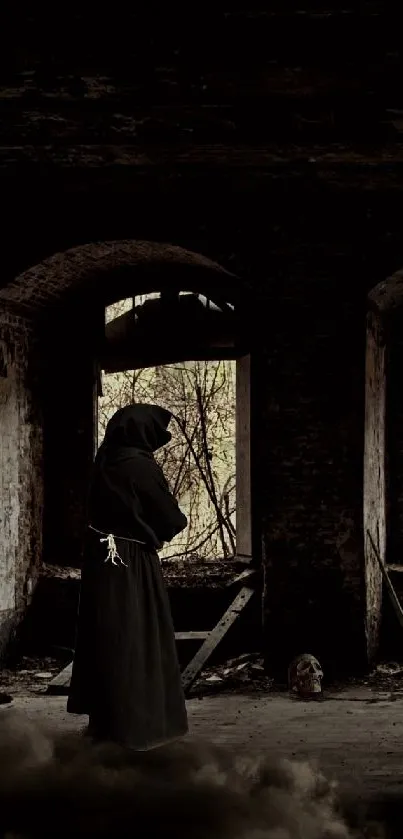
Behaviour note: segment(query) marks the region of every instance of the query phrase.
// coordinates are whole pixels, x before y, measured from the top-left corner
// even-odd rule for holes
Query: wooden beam
[[[377,170],[385,170],[385,176],[394,172],[400,174],[403,166],[403,143],[384,144],[366,153],[351,145],[340,148],[339,143],[320,145],[307,144],[303,145],[269,144],[230,145],[222,144],[153,146],[133,146],[81,144],[56,148],[52,145],[34,146],[0,146],[0,169],[41,164],[45,171],[49,167],[56,171],[61,167],[72,170],[84,167],[89,170],[99,168],[123,167],[125,172],[134,168],[138,171],[162,168],[178,170],[188,167],[218,168],[228,170],[246,167],[286,174],[288,168],[292,166],[295,176],[300,168],[305,175],[319,171],[331,173],[334,169],[362,171],[367,177],[377,175]]]
[[[175,641],[200,640],[205,640],[209,634],[209,630],[205,631],[199,631],[179,632],[175,632]]]
[[[366,372],[365,393],[364,466],[363,509],[364,531],[364,555],[366,610],[366,633],[367,653],[369,664],[375,660],[379,643],[382,605],[382,574],[373,547],[374,543],[384,566],[386,562],[387,540],[386,465],[386,434],[385,430],[386,394],[386,353],[384,332],[381,319],[376,313],[368,312],[367,319]]]
[[[235,346],[204,347],[195,349],[194,345],[189,347],[185,342],[183,348],[176,351],[172,348],[168,356],[166,348],[163,356],[162,351],[154,348],[149,354],[143,349],[141,353],[134,350],[123,355],[117,353],[103,354],[100,359],[101,368],[107,374],[129,370],[182,363],[190,360],[194,361],[198,360],[205,361],[236,360],[241,351]]]
[[[209,634],[207,638],[201,647],[182,673],[182,682],[185,692],[189,690],[212,654],[251,599],[255,592],[255,589],[244,586],[240,591],[223,616],[216,626]]]
[[[48,685],[47,692],[49,694],[58,695],[62,695],[67,694],[69,689],[71,679],[73,663],[72,660],[65,668],[52,679]]]
[[[84,110],[83,100],[54,99],[51,104],[38,93],[28,112],[24,110],[19,90],[10,98],[0,98],[3,132],[0,128],[0,139],[8,146],[21,147],[21,124],[23,120],[24,146],[39,146],[45,134],[47,143],[57,145],[63,140],[70,145],[97,145],[100,111],[103,118],[103,143],[113,145],[116,141],[116,113],[118,108],[121,116],[119,142],[126,146],[140,142],[159,143],[165,131],[169,131],[169,143],[183,143],[187,133],[196,143],[228,142],[229,132],[234,145],[241,144],[246,135],[249,142],[278,142],[294,136],[297,143],[316,139],[320,143],[324,140],[350,143],[353,136],[357,141],[372,127],[377,133],[373,136],[397,139],[402,136],[401,115],[402,100],[396,85],[396,67],[385,68],[376,76],[379,83],[392,90],[387,111],[371,98],[370,90],[376,74],[359,75],[358,67],[352,78],[344,79],[337,74],[325,79],[323,66],[316,71],[269,65],[236,86],[222,74],[210,74],[209,100],[200,105],[187,103],[185,91],[180,92],[182,102],[163,104],[164,92],[160,90],[160,101],[141,106],[136,103],[134,91],[115,89],[115,96],[105,94],[98,99],[86,99]],[[207,91],[199,90],[205,101]]]
[[[87,167],[85,158],[79,155],[72,162],[47,159],[46,165],[41,168],[39,153],[20,166],[19,161],[10,157],[9,164],[3,159],[0,148],[0,181],[3,192],[15,207],[17,200],[29,203],[32,192],[40,191],[54,201],[57,194],[63,193],[65,202],[74,202],[78,196],[85,201],[85,186],[92,192],[91,202],[109,190],[115,196],[132,195],[133,189],[144,201],[148,213],[155,200],[166,202],[168,196],[179,194],[186,200],[196,196],[208,213],[208,197],[213,189],[217,188],[218,206],[227,206],[231,192],[236,184],[238,195],[232,197],[232,211],[244,201],[266,200],[267,191],[274,189],[277,196],[283,182],[291,189],[306,191],[312,189],[314,193],[326,187],[342,194],[354,192],[352,199],[356,200],[356,191],[373,194],[381,193],[382,202],[385,198],[385,192],[395,192],[399,196],[403,191],[403,163],[392,159],[390,163],[368,160],[368,164],[358,164],[347,161],[331,165],[299,160],[269,165],[261,165],[252,148],[249,157],[245,150],[245,163],[233,163],[223,154],[213,162],[210,158],[195,164],[185,161],[177,165],[175,159],[165,165],[138,164],[129,161],[127,165],[111,165],[96,159]],[[19,267],[13,270],[11,279],[29,263],[21,258]]]

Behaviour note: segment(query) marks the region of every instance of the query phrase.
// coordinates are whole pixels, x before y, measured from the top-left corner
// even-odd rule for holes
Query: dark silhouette
[[[89,714],[89,732],[97,739],[110,740],[137,750],[145,750],[173,740],[187,733],[187,719],[169,602],[162,576],[157,550],[186,527],[187,521],[172,494],[153,453],[170,440],[169,424],[171,413],[155,405],[137,404],[120,409],[108,423],[104,440],[96,456],[89,498],[88,531],[82,573],[77,643],[68,704],[69,713]]]

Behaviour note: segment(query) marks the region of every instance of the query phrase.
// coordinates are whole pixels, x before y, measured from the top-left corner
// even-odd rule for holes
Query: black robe
[[[172,437],[167,429],[172,414],[158,406],[139,404],[120,409],[108,423],[104,441],[97,454],[89,497],[88,530],[82,572],[77,641],[67,711],[90,716],[90,729],[95,737],[120,743],[134,749],[145,750],[180,737],[187,732],[187,718],[169,602],[162,576],[157,550],[186,527],[187,521],[170,491],[162,471],[152,454]],[[115,563],[105,560],[111,545],[106,540],[109,534],[114,535]]]

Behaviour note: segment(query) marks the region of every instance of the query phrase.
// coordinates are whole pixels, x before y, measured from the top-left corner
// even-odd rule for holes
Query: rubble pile
[[[59,658],[36,658],[24,656],[14,667],[0,669],[0,704],[7,704],[12,701],[12,697],[20,695],[24,695],[32,693],[37,695],[46,693],[48,684],[55,675],[61,670],[63,665]]]
[[[209,693],[221,693],[227,691],[259,691],[266,692],[274,689],[274,680],[265,674],[263,659],[260,653],[246,653],[235,658],[231,658],[224,663],[211,667],[206,667],[192,689],[192,695],[197,695]]]

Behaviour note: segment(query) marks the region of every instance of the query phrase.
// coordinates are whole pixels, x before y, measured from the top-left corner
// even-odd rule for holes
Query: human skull
[[[323,671],[317,659],[313,656],[309,654],[303,654],[296,657],[292,662],[289,668],[288,675],[289,688],[291,692],[298,693],[301,697],[308,698],[314,696],[317,698],[322,695],[322,687]]]

